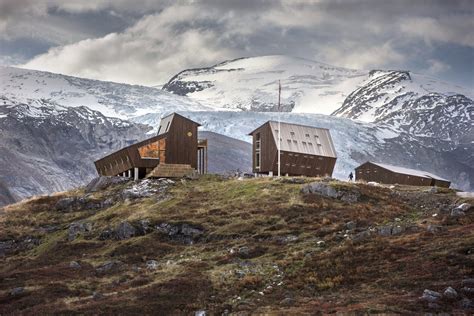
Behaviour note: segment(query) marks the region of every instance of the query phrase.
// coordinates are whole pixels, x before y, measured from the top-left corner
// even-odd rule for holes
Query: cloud
[[[458,15],[448,15],[437,19],[430,17],[414,17],[403,19],[400,25],[400,30],[407,35],[420,38],[427,42],[437,41],[457,44],[472,47],[474,47],[474,17],[470,14],[460,14]]]
[[[30,60],[24,67],[99,79],[142,84],[154,84],[166,82],[170,77],[183,69],[211,65],[230,58],[270,54],[283,54],[309,58],[351,68],[407,68],[415,64],[415,70],[426,69],[426,60],[443,60],[444,67],[434,62],[429,65],[429,71],[436,71],[440,74],[449,69],[449,60],[435,55],[436,45],[447,43],[473,47],[472,3],[468,1],[443,1],[433,0],[428,2],[359,0],[345,2],[325,0],[283,0],[279,1],[259,0],[228,1],[222,0],[179,0],[175,1],[127,0],[66,1],[54,0],[20,0],[31,6],[43,2],[39,7],[25,11],[19,6],[12,5],[18,14],[38,15],[42,20],[46,14],[47,20],[29,24],[44,31],[35,37],[56,38],[54,47]],[[89,17],[95,14],[120,16],[126,23],[102,35],[72,26],[63,21],[80,17]],[[53,17],[68,12],[65,19],[55,23]],[[10,36],[14,36],[19,24],[15,27],[10,24]],[[47,25],[48,20],[53,25],[49,33]],[[13,0],[3,0],[12,4]]]
[[[438,75],[439,74],[447,71],[451,69],[451,66],[448,65],[438,60],[434,59],[429,59],[427,62],[429,66],[428,67],[425,71],[426,73],[434,75]]]

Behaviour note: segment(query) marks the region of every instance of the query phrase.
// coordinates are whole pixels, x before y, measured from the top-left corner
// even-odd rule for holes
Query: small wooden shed
[[[293,176],[332,176],[337,157],[330,133],[328,129],[281,122],[280,140],[281,152],[281,174]],[[250,133],[253,138],[253,172],[260,174],[278,173],[278,122],[272,121],[268,121]]]
[[[356,173],[356,180],[372,181],[387,184],[398,184],[420,186],[427,186],[450,187],[450,181],[428,172],[424,171],[378,163],[368,161],[355,169]]]
[[[198,140],[198,128],[200,124],[176,113],[173,113],[162,118],[156,136],[134,144],[112,153],[96,161],[95,164],[98,174],[105,176],[122,176],[131,177],[136,179],[143,178],[148,175],[159,177],[168,177],[174,174],[181,175],[191,171],[196,170],[200,173],[207,173],[207,140]]]

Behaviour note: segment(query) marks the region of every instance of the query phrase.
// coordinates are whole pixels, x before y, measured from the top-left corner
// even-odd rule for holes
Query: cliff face
[[[147,180],[132,182],[119,178],[101,178],[84,188],[51,196],[38,197],[6,207],[0,217],[0,314],[24,313],[29,314],[71,312],[125,314],[140,313],[191,314],[201,311],[211,314],[234,313],[276,313],[301,314],[314,312],[365,313],[369,312],[413,314],[433,312],[470,313],[474,311],[472,269],[474,250],[474,200],[457,196],[453,190],[398,186],[392,187],[315,179],[292,178],[280,180],[265,178],[240,180],[214,176],[205,176],[195,180]]]

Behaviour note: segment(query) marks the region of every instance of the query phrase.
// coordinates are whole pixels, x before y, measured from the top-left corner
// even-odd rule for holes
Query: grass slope
[[[301,193],[302,185],[269,179],[227,180],[212,175],[195,180],[182,181],[168,187],[164,195],[120,200],[104,208],[81,208],[66,212],[57,211],[57,202],[64,197],[83,197],[96,202],[120,195],[129,184],[121,184],[87,195],[82,189],[50,196],[38,197],[6,207],[0,218],[0,242],[15,241],[18,248],[0,258],[0,314],[21,313],[25,314],[64,313],[97,314],[192,314],[200,309],[212,314],[230,313],[305,314],[332,313],[417,313],[434,310],[418,299],[425,288],[442,292],[448,285],[460,290],[462,279],[473,275],[474,260],[474,212],[467,212],[464,217],[453,220],[445,210],[464,201],[449,189],[431,193],[425,188],[398,187],[393,189],[332,181],[332,186],[340,190],[357,190],[361,196],[358,202],[348,203],[335,199]],[[186,223],[204,232],[191,242],[178,241],[155,229],[150,233],[122,240],[99,238],[101,232],[124,221],[134,224],[146,218],[153,227],[162,223],[173,225]],[[82,233],[74,241],[67,241],[69,223],[79,220],[92,223],[91,231]],[[376,228],[390,224],[404,226],[404,232],[393,236],[382,236],[376,233]],[[443,300],[435,312],[460,310],[458,303]],[[105,262],[121,262],[106,272],[97,269]],[[150,270],[145,263],[156,259],[158,267]],[[428,225],[439,225],[437,232],[432,233],[427,230]],[[23,293],[14,295],[10,292],[17,287],[24,287]],[[348,230],[346,223],[351,221],[357,224],[355,228]],[[80,268],[70,268],[70,261],[78,261]]]

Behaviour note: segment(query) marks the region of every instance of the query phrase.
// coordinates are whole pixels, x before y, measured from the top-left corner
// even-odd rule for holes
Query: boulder
[[[136,226],[137,234],[140,235],[145,235],[153,231],[153,228],[149,220],[147,219],[142,219],[144,220],[139,220],[138,223],[134,226]]]
[[[78,221],[70,224],[68,231],[68,241],[72,241],[76,239],[79,235],[92,231],[92,224],[87,222],[85,222]]]
[[[205,316],[207,315],[206,312],[207,311],[201,310],[195,312],[195,316]]]
[[[69,265],[70,268],[76,269],[81,268],[81,265],[76,261],[71,261]]]
[[[461,211],[466,212],[470,210],[473,206],[471,204],[467,203],[463,203],[453,209],[457,209]]]
[[[461,283],[463,287],[464,286],[469,287],[474,287],[474,278],[466,278],[468,279],[463,279]]]
[[[392,232],[392,226],[383,226],[378,228],[378,234],[382,236],[391,236]]]
[[[360,242],[369,239],[371,236],[371,232],[369,230],[365,230],[365,231],[360,232],[352,237],[352,240],[355,242]]]
[[[58,211],[63,212],[71,212],[81,210],[90,210],[99,209],[103,207],[103,202],[94,200],[84,197],[65,197],[58,200],[54,208]]]
[[[204,229],[200,228],[200,227],[185,223],[174,224],[170,223],[161,223],[156,226],[156,230],[161,233],[165,234],[172,240],[181,242],[187,244],[192,244],[200,238],[201,238],[204,233]]]
[[[13,288],[10,292],[10,295],[13,296],[18,296],[24,293],[25,291],[26,290],[22,287],[17,287]]]
[[[464,211],[463,211],[460,209],[456,208],[451,211],[450,216],[455,218],[462,217],[466,215]]]
[[[464,298],[460,301],[459,306],[463,309],[474,309],[474,301],[468,298]]]
[[[294,299],[290,297],[288,297],[284,298],[284,299],[280,301],[280,305],[285,306],[293,306],[295,302],[295,300]]]
[[[453,300],[457,298],[458,297],[458,293],[457,292],[454,288],[450,287],[447,287],[443,293],[443,296],[447,298],[448,299]]]
[[[328,183],[318,182],[314,182],[306,185],[301,189],[302,193],[308,194],[315,193],[326,197],[337,198],[338,194],[335,188]]]
[[[338,199],[345,202],[350,203],[354,203],[360,200],[360,193],[356,189],[350,188],[337,189],[329,183],[325,182],[313,182],[304,186],[300,191],[304,194],[317,194],[326,197]]]
[[[113,239],[115,238],[115,231],[112,229],[108,228],[100,233],[99,238],[100,240],[104,240]]]
[[[354,230],[356,227],[357,226],[355,222],[354,221],[350,221],[345,224],[345,228],[348,230]]]
[[[147,269],[151,270],[155,270],[157,269],[159,265],[158,261],[154,260],[148,260],[146,263],[146,265]]]
[[[100,273],[103,273],[111,271],[120,269],[123,265],[124,264],[120,261],[118,260],[114,260],[112,261],[108,261],[102,264],[96,268],[96,271]]]
[[[134,226],[133,226],[129,223],[125,221],[119,224],[115,231],[115,238],[119,240],[130,239],[128,238],[134,237],[137,233],[137,232]]]
[[[85,188],[85,192],[88,193],[100,191],[112,185],[123,183],[130,181],[130,178],[120,177],[100,176],[102,177],[97,177],[90,181]]]
[[[439,293],[438,292],[426,289],[425,289],[421,298],[423,300],[432,303],[438,302],[442,297],[443,296]]]

